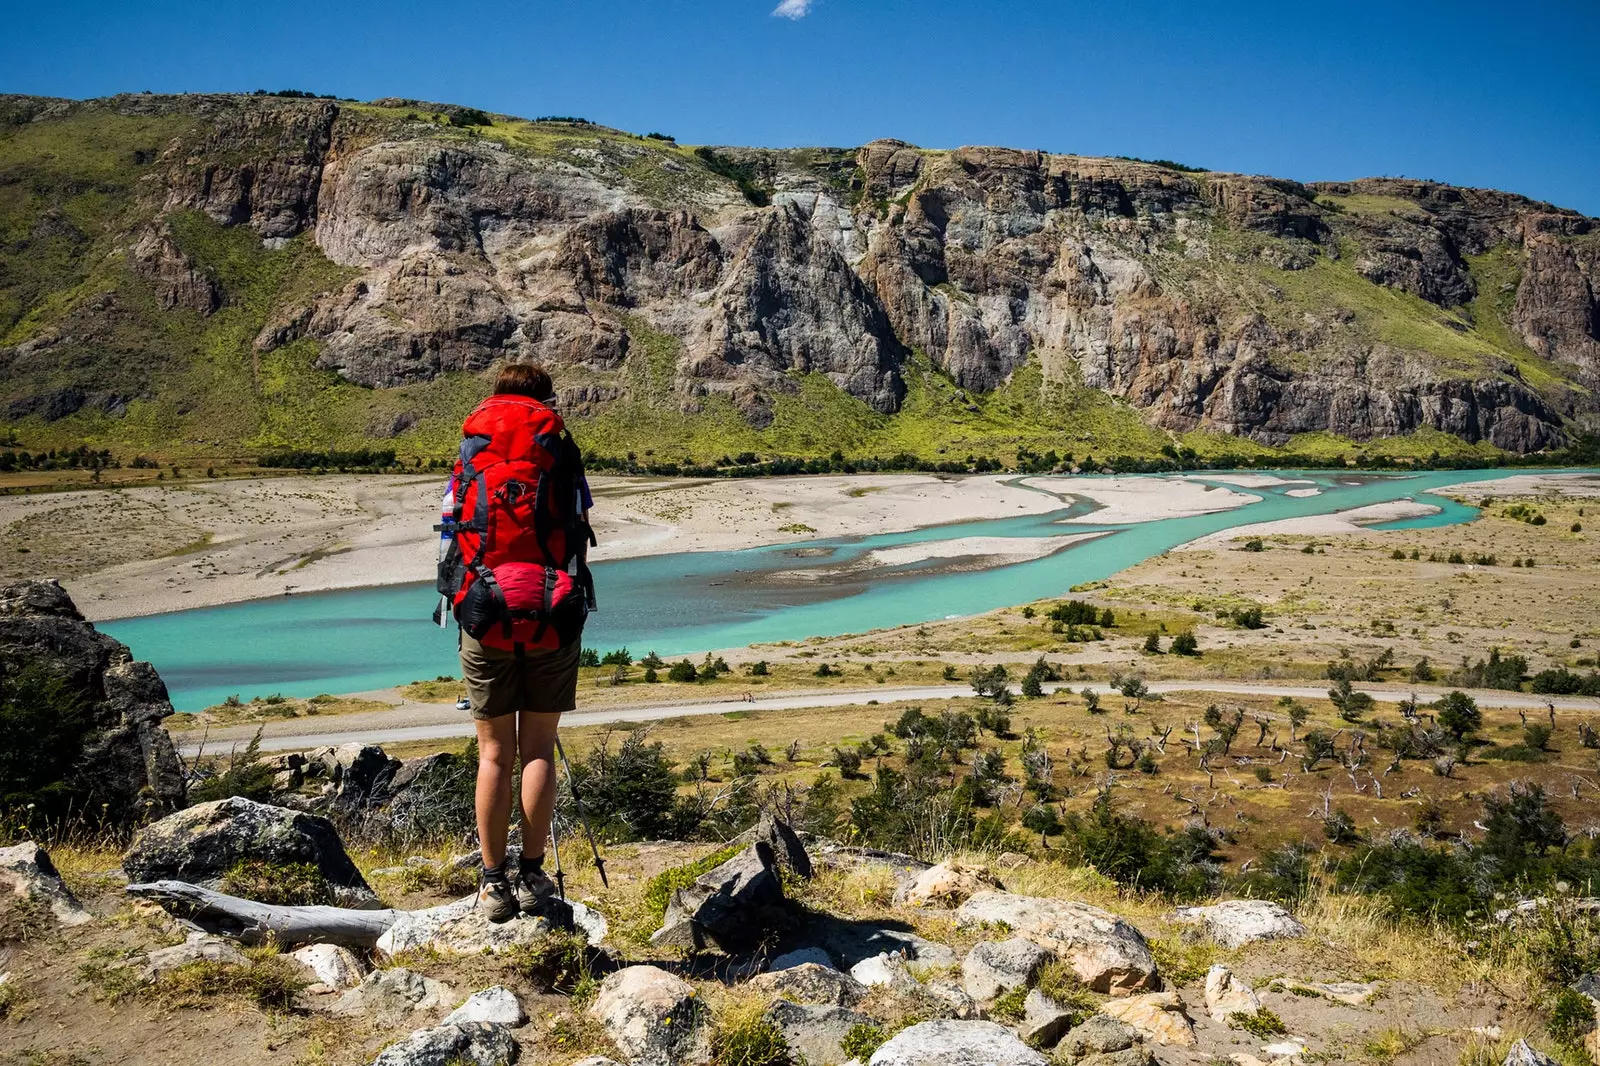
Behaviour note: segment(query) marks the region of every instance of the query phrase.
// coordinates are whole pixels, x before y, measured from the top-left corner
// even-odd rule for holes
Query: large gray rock
[[[1095,1014],[1071,1030],[1060,1042],[1057,1050],[1059,1054],[1070,1060],[1078,1060],[1087,1056],[1112,1054],[1132,1049],[1139,1043],[1139,1036],[1132,1028],[1103,1014]]]
[[[854,978],[831,967],[812,963],[803,963],[798,965],[757,975],[746,984],[749,989],[769,998],[786,998],[803,1004],[818,1005],[852,1006],[860,1002],[867,992],[866,987]]]
[[[748,832],[749,842],[763,841],[770,847],[776,865],[798,877],[809,879],[813,873],[812,863],[802,841],[792,827],[768,811],[763,811],[754,827]]]
[[[444,1024],[478,1022],[502,1025],[515,1028],[527,1023],[527,1017],[521,1003],[513,992],[501,985],[496,985],[473,994],[462,1005],[445,1017]]]
[[[780,998],[769,1007],[766,1017],[783,1035],[791,1054],[810,1066],[827,1066],[844,1062],[850,1058],[840,1046],[854,1026],[873,1024],[873,1018],[841,1006],[800,1004]]]
[[[8,890],[13,894],[49,909],[57,922],[67,926],[81,925],[92,920],[57,872],[47,852],[31,841],[0,849],[0,891]]]
[[[1223,947],[1236,948],[1248,943],[1272,939],[1304,937],[1306,928],[1279,904],[1264,900],[1230,900],[1207,906],[1183,907],[1174,911],[1174,919],[1182,923],[1199,925]]]
[[[239,796],[197,805],[170,815],[144,828],[123,858],[123,868],[135,883],[168,879],[192,882],[215,888],[223,875],[243,860],[256,860],[272,864],[311,864],[333,888],[341,906],[376,906],[376,898],[345,850],[331,823],[323,817],[256,802]]]
[[[0,675],[11,677],[31,669],[60,684],[63,695],[77,699],[85,714],[87,728],[68,759],[61,790],[75,811],[89,811],[115,826],[131,825],[180,807],[184,799],[183,775],[173,745],[161,722],[174,713],[164,684],[150,663],[133,661],[127,646],[100,632],[79,613],[69,596],[55,580],[20,581],[0,587]]]
[[[1503,1062],[1503,1066],[1557,1066],[1555,1060],[1532,1048],[1526,1040],[1518,1040],[1512,1047]]]
[[[491,922],[473,894],[448,904],[416,911],[400,911],[394,923],[378,938],[376,946],[383,952],[392,955],[411,950],[425,949],[461,954],[475,954],[486,951],[497,954],[520,945],[537,943],[553,931],[555,924],[541,916],[519,915],[503,923]],[[603,916],[593,909],[574,901],[568,901],[576,929],[582,932],[591,945],[598,946],[607,933],[607,925]]]
[[[734,954],[754,945],[774,923],[784,895],[772,848],[766,842],[758,840],[714,869],[702,874],[690,885],[674,891],[667,908],[662,927],[651,936],[652,945],[699,950],[709,945]]]
[[[1027,1046],[1010,1031],[995,1023],[986,1021],[937,1020],[920,1023],[906,1028],[884,1043],[870,1058],[868,1066],[1048,1066],[1048,1060],[1037,1051]]]
[[[1144,936],[1123,918],[1079,901],[1032,897],[1000,892],[979,892],[968,899],[955,913],[958,926],[965,928],[1002,923],[1016,934],[1035,942],[1071,966],[1080,980],[1093,991],[1121,995],[1158,985],[1156,963]]]
[[[142,978],[148,981],[172,970],[198,962],[244,966],[249,961],[234,942],[204,932],[195,932],[190,934],[184,943],[153,950],[147,953],[141,971]]]
[[[974,946],[962,963],[963,986],[968,995],[979,1001],[991,1000],[1013,989],[1029,984],[1040,969],[1051,957],[1047,950],[1021,936],[998,942],[984,941]]]
[[[673,1066],[704,1053],[704,1029],[694,987],[657,966],[630,966],[606,976],[588,1013],[599,1022],[622,1055],[637,1066]]]
[[[345,993],[329,1009],[332,1014],[370,1016],[385,1024],[395,1024],[408,1018],[413,1012],[437,1010],[456,1002],[458,996],[450,987],[434,979],[402,967],[370,972],[357,987]]]
[[[413,1032],[408,1037],[384,1049],[373,1061],[372,1066],[506,1066],[517,1061],[519,1050],[517,1043],[505,1026],[475,1022],[445,1024]]]

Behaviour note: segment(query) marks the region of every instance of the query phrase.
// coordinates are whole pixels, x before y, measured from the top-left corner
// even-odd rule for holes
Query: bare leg
[[[513,775],[516,753],[516,715],[507,714],[491,719],[476,720],[479,760],[475,794],[476,814],[483,866],[490,869],[500,868],[505,862]]]
[[[543,857],[555,803],[556,777],[554,762],[554,744],[561,714],[545,712],[520,712],[518,716],[518,739],[522,769],[521,792],[521,806],[523,822],[523,854],[531,858]]]

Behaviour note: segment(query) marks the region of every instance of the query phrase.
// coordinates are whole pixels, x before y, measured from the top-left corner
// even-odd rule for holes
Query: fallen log
[[[370,910],[325,906],[277,906],[236,897],[182,881],[164,880],[127,886],[126,892],[134,897],[151,900],[175,916],[189,921],[203,929],[253,945],[273,941],[281,944],[330,943],[350,947],[370,948],[406,912],[389,909]]]

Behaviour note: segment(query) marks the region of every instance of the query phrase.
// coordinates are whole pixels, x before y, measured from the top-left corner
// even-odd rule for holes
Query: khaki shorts
[[[574,709],[580,645],[576,643],[564,650],[528,649],[519,658],[514,652],[484,646],[466,633],[461,632],[460,660],[474,719],[491,719],[515,712],[560,713]]]

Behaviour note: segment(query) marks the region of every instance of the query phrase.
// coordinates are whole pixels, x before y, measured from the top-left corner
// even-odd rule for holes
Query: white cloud
[[[772,16],[786,18],[792,20],[798,20],[808,15],[812,6],[813,0],[782,0],[772,12]]]

